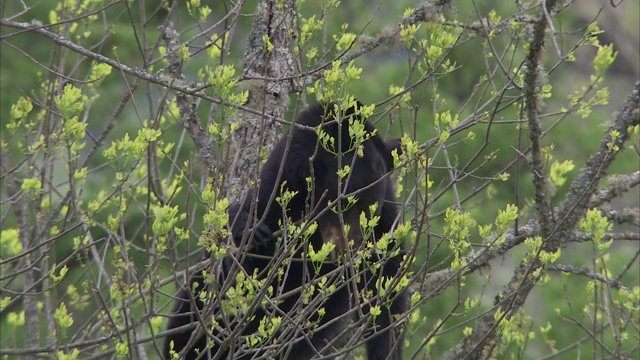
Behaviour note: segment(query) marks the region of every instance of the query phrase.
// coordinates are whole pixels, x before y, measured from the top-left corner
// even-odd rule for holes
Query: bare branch
[[[630,292],[632,290],[625,286],[619,281],[615,279],[611,279],[604,275],[597,273],[595,273],[588,269],[584,268],[580,268],[569,265],[557,264],[551,264],[548,270],[575,274],[587,277],[601,282],[607,284],[607,285],[616,289],[624,289]]]
[[[608,202],[626,192],[640,183],[640,170],[628,175],[620,175],[610,176],[608,179],[609,184],[606,188],[599,191],[593,195],[588,205],[589,208],[596,207]]]
[[[604,239],[607,240],[611,239],[616,240],[628,240],[635,241],[640,240],[640,233],[634,232],[628,231],[630,232],[612,233],[607,233],[604,235]],[[586,242],[593,241],[593,236],[590,234],[584,234],[580,233],[578,234],[574,234],[571,239],[568,239],[567,242]]]
[[[533,177],[533,183],[535,187],[535,200],[539,218],[542,228],[542,234],[545,239],[551,235],[551,211],[548,190],[549,178],[543,162],[541,139],[543,134],[539,116],[539,107],[540,103],[539,90],[542,86],[540,78],[540,66],[545,40],[545,34],[546,28],[549,23],[545,15],[549,9],[555,7],[556,1],[552,0],[542,3],[543,15],[535,22],[532,38],[529,45],[530,49],[524,63],[524,84],[523,91],[525,99],[525,109],[529,128],[530,156],[529,164]]]

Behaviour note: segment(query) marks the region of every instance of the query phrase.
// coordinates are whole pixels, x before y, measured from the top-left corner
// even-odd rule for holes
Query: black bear
[[[394,315],[404,314],[409,307],[408,290],[388,285],[402,275],[403,248],[400,241],[390,241],[381,252],[376,242],[392,232],[399,219],[390,172],[393,165],[392,151],[399,148],[399,140],[383,141],[372,124],[360,114],[361,103],[355,101],[343,109],[336,103],[320,104],[308,108],[299,115],[288,133],[278,142],[261,170],[258,191],[247,195],[244,201],[229,207],[230,231],[238,251],[223,258],[219,270],[192,276],[189,289],[180,289],[168,326],[169,330],[185,326],[165,337],[164,358],[170,359],[171,348],[185,359],[207,359],[214,357],[224,359],[307,359],[337,354],[358,344],[364,338],[368,360],[402,359],[403,332],[394,322]],[[361,227],[361,216],[371,220],[370,227]],[[326,257],[313,258],[324,249]],[[199,322],[206,326],[187,326]],[[202,296],[204,289],[210,296]]]

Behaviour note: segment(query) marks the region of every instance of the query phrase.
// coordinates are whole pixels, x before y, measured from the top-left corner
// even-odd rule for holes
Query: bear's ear
[[[340,109],[339,103],[335,102],[330,102],[326,103],[322,106],[324,110],[325,118],[327,121],[334,120],[338,114],[338,111],[340,111],[340,115],[343,120],[352,116],[356,113],[356,110],[360,110],[363,106],[363,105],[359,100],[355,99],[355,105],[347,108]],[[359,118],[362,116],[358,113],[357,117]]]
[[[400,138],[397,138],[386,141],[385,146],[386,146],[385,157],[388,169],[393,169],[394,161],[393,163],[393,158],[392,154],[393,150],[397,150],[397,154],[400,155],[402,154],[401,144],[401,140]]]

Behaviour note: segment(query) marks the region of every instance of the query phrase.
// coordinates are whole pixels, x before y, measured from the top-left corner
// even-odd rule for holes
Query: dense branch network
[[[186,44],[168,19],[161,28],[161,36],[168,49],[166,57],[169,64],[162,75],[128,65],[83,46],[41,25],[14,21],[17,17],[0,19],[0,25],[18,31],[2,35],[3,43],[12,36],[29,32],[39,34],[54,43],[86,58],[107,64],[120,72],[134,77],[104,130],[82,163],[84,169],[103,144],[139,83],[155,84],[170,94],[175,94],[182,125],[193,141],[209,175],[222,168],[215,153],[213,141],[197,111],[201,100],[238,109],[232,120],[241,126],[234,136],[229,152],[233,170],[227,175],[230,186],[224,191],[236,201],[255,175],[264,146],[267,154],[278,136],[288,105],[288,95],[304,89],[306,85],[322,77],[332,60],[325,61],[303,75],[295,72],[290,32],[295,30],[295,1],[259,1],[237,90],[249,90],[249,100],[244,104],[229,103],[205,93],[211,83],[189,83],[183,71],[180,48]],[[422,304],[456,285],[461,276],[477,273],[530,238],[540,236],[544,242],[541,251],[552,252],[573,243],[593,241],[591,234],[577,231],[577,225],[589,208],[598,208],[612,223],[640,225],[639,208],[609,209],[610,203],[640,185],[640,171],[609,177],[606,187],[597,190],[615,158],[630,138],[630,128],[639,124],[640,82],[636,83],[629,97],[616,116],[597,149],[588,160],[559,206],[552,207],[549,180],[543,152],[542,102],[540,92],[544,74],[541,64],[549,29],[553,30],[553,48],[558,47],[552,22],[557,1],[542,1],[539,17],[527,23],[533,31],[522,71],[524,75],[524,86],[517,85],[507,65],[497,60],[511,87],[523,92],[516,97],[524,100],[524,117],[515,121],[527,122],[530,147],[518,155],[529,156],[529,169],[533,176],[536,217],[516,226],[504,234],[500,243],[490,243],[464,257],[465,266],[457,272],[450,268],[429,272],[426,264],[415,278],[413,288],[420,289]],[[571,265],[555,263],[545,268],[537,258],[522,260],[508,283],[499,294],[493,307],[478,317],[475,329],[448,353],[449,358],[481,358],[489,354],[499,341],[498,323],[517,314],[540,277],[531,276],[539,270],[568,273],[589,279],[606,287],[628,291],[633,290],[619,278],[631,270],[639,257],[637,252],[615,279],[611,274]],[[46,235],[53,226],[53,216],[38,225],[31,236],[29,201],[15,176],[20,174],[6,165],[10,160],[2,150],[2,163],[9,199],[20,199],[11,205],[25,250],[20,255],[0,260],[0,267],[21,262],[14,272],[2,275],[1,281],[17,279],[24,273],[23,291],[12,297],[8,307],[16,307],[21,300],[26,314],[26,344],[42,344],[38,332],[39,324],[36,292],[50,281],[40,269],[48,247],[61,237]],[[106,343],[126,340],[139,345],[156,341],[172,331],[162,331],[151,335],[137,336],[136,330],[157,312],[152,308],[140,319],[129,319],[121,326],[109,315],[95,315],[89,331],[65,344],[49,342],[45,345],[23,348],[2,348],[0,355],[41,356],[74,348],[89,352]],[[437,21],[447,0],[422,3],[410,15],[371,38],[362,35],[350,48],[337,56],[344,64],[385,46],[396,43],[402,26]],[[137,292],[114,306],[103,301],[102,311],[109,310],[126,312],[138,302],[152,297],[159,287],[199,272],[210,263],[206,260],[159,281],[150,287],[140,286]],[[110,285],[111,280],[98,247],[81,215],[77,213],[77,219],[65,223],[67,233],[79,229],[92,239],[87,246],[98,267],[97,283]],[[615,229],[605,233],[605,240],[640,242],[640,232]],[[57,214],[69,204],[78,205],[72,190],[56,190],[61,200],[53,209]],[[451,136],[458,134],[482,122],[475,114],[450,129]],[[438,137],[421,143],[420,150],[426,152],[441,142]],[[485,31],[488,40],[489,27],[483,25],[455,25],[468,30]],[[53,270],[57,271],[82,252],[76,250]],[[74,79],[51,66],[46,70],[65,80]],[[275,46],[273,51],[264,51],[265,36]],[[238,248],[229,249],[229,257],[242,257]],[[355,338],[343,352],[350,351],[359,344]],[[113,347],[93,357],[116,353]],[[508,31],[508,21],[503,21],[499,31]],[[152,250],[147,249],[149,259],[158,255]],[[409,314],[397,322],[408,321]],[[48,326],[54,323],[49,313]],[[104,328],[114,329],[105,335]],[[452,176],[453,185],[460,180]],[[127,339],[133,333],[136,339]]]

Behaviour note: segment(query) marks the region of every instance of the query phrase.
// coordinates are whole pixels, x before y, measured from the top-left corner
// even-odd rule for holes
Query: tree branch
[[[615,158],[624,148],[624,144],[629,138],[630,126],[640,125],[640,81],[637,81],[630,95],[616,118],[614,123],[607,131],[598,149],[589,159],[579,175],[572,183],[565,200],[559,208],[558,215],[559,222],[557,223],[555,231],[561,233],[554,236],[560,241],[573,229],[589,207],[591,198],[596,193],[598,184]]]
[[[530,151],[530,159],[529,163],[533,177],[533,184],[535,188],[535,200],[539,219],[542,226],[542,234],[545,241],[551,234],[551,221],[550,204],[547,190],[549,181],[547,172],[544,166],[541,141],[543,133],[539,116],[539,90],[542,86],[539,79],[540,64],[545,40],[545,31],[550,21],[546,18],[547,9],[542,9],[543,13],[534,25],[533,35],[529,45],[530,49],[524,63],[524,84],[523,89],[526,114],[529,129]],[[556,1],[542,2],[542,7],[554,8]]]
[[[624,289],[630,292],[632,290],[625,286],[619,281],[615,279],[611,279],[601,274],[592,272],[591,270],[584,268],[580,268],[568,265],[558,264],[551,264],[548,270],[562,272],[585,276],[594,280],[607,284],[607,285],[616,289]]]
[[[640,81],[635,84],[633,91],[618,114],[613,125],[609,128],[599,148],[587,162],[577,179],[573,182],[569,193],[557,212],[560,216],[559,221],[548,226],[552,230],[545,242],[544,251],[554,252],[574,238],[572,234],[577,224],[588,208],[589,200],[596,191],[599,182],[619,151],[614,149],[623,149],[624,142],[629,139],[629,126],[639,125],[640,111],[638,107],[640,98]],[[447,353],[445,358],[450,359],[462,358],[469,359],[480,359],[491,349],[499,334],[496,330],[498,324],[504,317],[509,317],[521,308],[538,278],[533,278],[529,275],[542,265],[536,257],[530,264],[525,260],[518,267],[509,283],[504,287],[496,306],[485,314],[477,324],[473,332]],[[499,309],[503,315],[496,319],[496,314]],[[541,228],[546,228],[541,223]]]
[[[238,88],[249,92],[249,98],[246,106],[256,111],[254,112],[239,112],[234,120],[238,127],[231,135],[230,150],[229,154],[234,160],[228,172],[228,188],[226,193],[231,202],[238,201],[247,188],[247,184],[252,185],[258,177],[261,154],[269,153],[279,138],[281,127],[273,118],[283,118],[289,104],[288,94],[292,91],[292,81],[278,80],[294,76],[293,56],[289,31],[294,29],[293,23],[296,6],[294,0],[286,0],[277,4],[268,0],[260,0],[245,53],[245,61],[244,76],[254,79],[240,82]],[[267,51],[265,41],[267,39],[273,47],[271,51]],[[275,80],[258,80],[262,78]]]
[[[606,188],[599,191],[593,195],[588,205],[589,208],[597,207],[604,203],[609,202],[614,198],[619,196],[623,193],[628,191],[640,183],[640,170],[628,175],[618,175],[609,177],[609,184]]]

